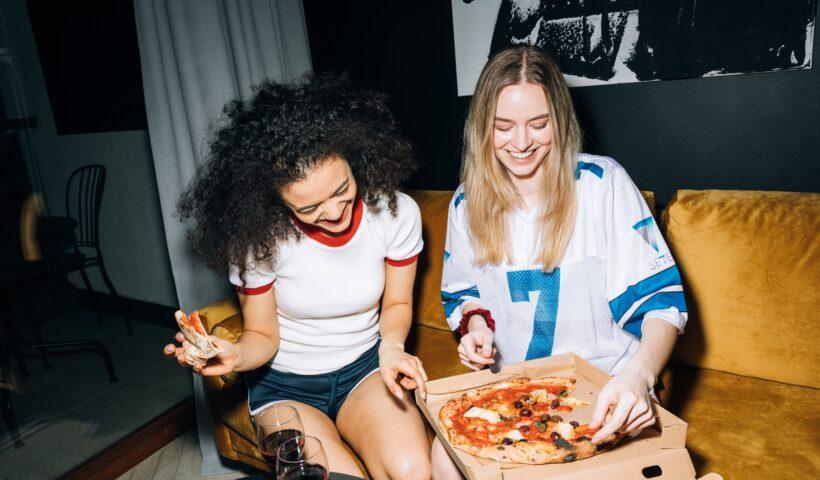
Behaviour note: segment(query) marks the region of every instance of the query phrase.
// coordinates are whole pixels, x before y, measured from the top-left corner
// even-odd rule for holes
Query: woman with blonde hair
[[[565,80],[553,59],[544,51],[532,46],[517,46],[497,53],[484,67],[473,95],[465,127],[461,183],[450,204],[441,296],[450,326],[462,335],[458,351],[462,363],[475,370],[573,351],[614,376],[598,396],[590,426],[598,430],[592,440],[597,442],[614,432],[633,433],[655,422],[651,402],[653,386],[688,318],[679,272],[639,190],[619,164],[610,158],[580,153],[582,136]],[[432,449],[434,478],[458,478],[458,471],[437,440]]]

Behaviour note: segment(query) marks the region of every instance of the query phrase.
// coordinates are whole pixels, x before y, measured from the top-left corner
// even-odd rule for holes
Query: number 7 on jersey
[[[507,279],[512,302],[531,302],[530,293],[539,292],[533,320],[533,333],[526,356],[526,360],[541,358],[551,355],[553,347],[560,289],[560,269],[556,268],[553,272],[545,273],[539,269],[523,270],[507,272]]]

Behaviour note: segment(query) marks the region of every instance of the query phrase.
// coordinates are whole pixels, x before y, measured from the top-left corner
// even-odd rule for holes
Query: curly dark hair
[[[238,266],[244,279],[246,261],[251,259],[257,264],[273,264],[278,243],[301,235],[291,220],[289,209],[280,197],[280,190],[293,182],[302,180],[310,170],[329,158],[339,156],[348,162],[357,184],[358,192],[370,211],[377,213],[380,199],[386,199],[391,214],[396,214],[396,191],[415,169],[410,143],[400,134],[395,120],[388,108],[385,94],[357,87],[347,75],[324,74],[307,76],[301,82],[289,83],[263,82],[255,87],[253,96],[247,100],[235,99],[224,107],[222,119],[211,134],[208,156],[190,187],[182,194],[178,208],[182,220],[191,224],[188,234],[196,253],[202,256],[211,268],[224,271],[229,265]]]

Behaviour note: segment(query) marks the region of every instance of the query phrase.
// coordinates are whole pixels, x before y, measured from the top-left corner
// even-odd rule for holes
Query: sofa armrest
[[[214,327],[226,320],[236,315],[241,315],[241,310],[235,298],[228,298],[210,304],[198,311],[206,331],[210,332],[215,335],[213,332]]]

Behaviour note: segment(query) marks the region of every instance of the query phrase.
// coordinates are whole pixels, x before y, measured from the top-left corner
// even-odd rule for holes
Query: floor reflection
[[[42,326],[45,339],[87,338],[101,341],[110,351],[119,381],[110,383],[103,362],[97,354],[90,352],[48,355],[52,368],[44,369],[36,351],[25,355],[30,376],[20,379],[21,392],[12,394],[12,402],[23,446],[15,449],[9,432],[0,422],[0,479],[48,479],[55,478],[118,440],[192,394],[191,373],[162,356],[161,349],[173,336],[173,319],[169,318],[167,327],[134,321],[134,336],[127,336],[122,318],[104,315],[104,324],[99,324],[93,310],[78,309],[43,321]]]

